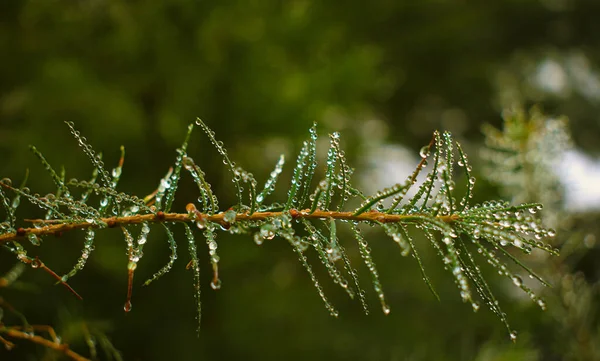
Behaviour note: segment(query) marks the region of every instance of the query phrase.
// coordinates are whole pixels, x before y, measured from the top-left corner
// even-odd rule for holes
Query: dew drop
[[[539,306],[542,310],[546,310],[546,304],[544,300],[540,298],[537,302]]]
[[[523,285],[523,283],[522,279],[518,275],[514,275],[512,278],[513,283],[517,286],[519,286],[519,287]]]
[[[197,220],[196,223],[197,228],[201,230],[205,228],[207,223],[205,219],[206,218],[201,218]]]
[[[220,279],[216,279],[216,280],[211,281],[210,285],[213,290],[219,290],[221,287],[221,281]]]
[[[229,210],[224,213],[223,220],[228,223],[234,223],[236,218],[236,212],[233,210]]]
[[[430,151],[430,147],[427,145],[425,146],[424,146],[420,149],[419,154],[421,157],[422,158],[427,158],[429,155]]]
[[[130,312],[132,307],[132,305],[131,300],[130,302],[129,300],[125,302],[124,307],[124,311],[126,312]]]
[[[31,243],[32,244],[36,246],[39,246],[40,244],[39,238],[34,234],[33,233],[29,233],[28,235],[28,239]]]
[[[253,237],[255,243],[260,246],[261,245],[263,244],[264,240],[264,238],[259,234],[261,233],[255,233]]]
[[[509,336],[510,336],[511,341],[515,342],[517,338],[517,331],[513,330],[510,334]]]

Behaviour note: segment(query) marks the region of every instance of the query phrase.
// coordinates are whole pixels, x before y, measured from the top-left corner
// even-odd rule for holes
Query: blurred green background
[[[358,187],[387,186],[404,179],[410,171],[377,172],[394,154],[410,165],[434,129],[450,130],[465,144],[478,171],[477,154],[484,140],[480,130],[483,123],[502,124],[502,109],[540,104],[548,115],[567,114],[576,147],[593,157],[599,153],[600,66],[600,2],[581,0],[430,1],[386,0],[333,2],[304,0],[220,1],[168,0],[138,1],[96,0],[0,1],[0,176],[20,181],[29,167],[31,189],[42,194],[54,191],[50,178],[26,146],[34,143],[57,169],[64,164],[68,178],[86,179],[93,169],[62,122],[72,120],[111,167],[118,162],[120,144],[127,152],[120,189],[141,196],[151,193],[174,160],[188,124],[200,116],[226,145],[232,158],[263,182],[282,152],[289,161],[275,196],[284,199],[291,166],[310,125],[316,121],[323,140],[330,131],[341,131],[343,146],[356,169]],[[85,269],[69,282],[85,299],[80,303],[43,273],[27,271],[17,286],[1,290],[0,295],[26,315],[31,323],[52,325],[77,350],[87,354],[83,324],[99,341],[108,338],[127,360],[600,360],[600,332],[598,292],[600,248],[595,244],[597,216],[594,207],[569,215],[569,223],[561,226],[556,246],[570,245],[573,250],[557,259],[521,257],[556,286],[542,291],[549,309],[542,312],[491,270],[486,271],[513,327],[519,331],[518,343],[511,343],[503,326],[488,310],[474,311],[461,301],[453,281],[431,250],[421,249],[427,270],[443,300],[439,304],[427,289],[412,258],[404,258],[390,239],[377,232],[368,233],[392,312],[384,317],[373,293],[369,292],[371,314],[367,316],[328,279],[325,271],[313,262],[327,293],[342,312],[338,319],[330,317],[289,245],[277,239],[257,247],[250,237],[220,236],[222,290],[214,291],[208,286],[211,275],[207,253],[202,244],[203,310],[201,334],[197,336],[192,282],[180,233],[180,257],[173,270],[148,288],[140,285],[168,260],[168,245],[160,229],[153,232],[136,273],[132,313],[124,314],[127,257],[121,234],[114,230],[97,232],[96,248]],[[206,172],[223,208],[235,202],[233,187],[219,157],[199,129],[193,135],[189,152]],[[30,250],[60,274],[68,272],[81,252],[83,233],[74,232]],[[13,351],[0,350],[0,360],[52,360],[61,357],[25,342]],[[477,200],[500,198],[500,190],[478,172]],[[198,196],[188,177],[182,181],[175,209],[180,211]],[[9,270],[16,261],[6,252],[0,252],[0,274]],[[355,248],[348,249],[361,273],[366,274]],[[37,210],[23,206],[19,216],[32,218]],[[389,145],[404,145],[410,152],[392,152]],[[98,360],[109,359],[99,350]],[[368,276],[362,286],[370,290]]]

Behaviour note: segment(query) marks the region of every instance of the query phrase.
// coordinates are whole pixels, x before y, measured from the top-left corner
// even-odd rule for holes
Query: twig
[[[34,223],[45,223],[50,225],[38,228],[18,228],[17,232],[0,235],[0,243],[8,242],[26,238],[30,233],[38,236],[57,235],[76,229],[99,228],[99,223],[107,224],[109,228],[123,225],[138,224],[145,222],[193,222],[197,219],[195,214],[192,218],[188,213],[166,213],[158,212],[154,214],[136,215],[131,216],[102,218],[93,223],[88,222],[68,223],[55,224],[63,220],[46,220],[36,219],[27,221]],[[319,219],[326,219],[331,218],[341,220],[387,223],[393,223],[412,220],[424,215],[417,214],[403,215],[390,214],[374,211],[362,213],[356,216],[351,212],[341,212],[317,210],[311,213],[308,209],[301,211],[293,209],[288,212],[294,218]],[[287,212],[256,212],[252,214],[242,213],[236,215],[236,221],[243,221],[247,220],[258,221],[280,216]],[[201,218],[210,222],[220,223],[225,226],[230,224],[224,220],[225,212],[213,215],[201,214]],[[459,215],[448,215],[435,217],[439,220],[448,223],[458,220]]]
[[[78,361],[90,361],[90,359],[86,358],[71,350],[67,344],[62,344],[49,340],[37,335],[33,335],[22,331],[17,327],[0,327],[0,333],[8,337],[19,339],[27,340],[62,353],[73,360]],[[50,332],[49,329],[52,329],[48,326],[40,325],[31,326],[34,329],[42,329],[48,331],[52,335],[54,331]],[[11,342],[1,337],[0,338],[0,342],[11,347],[15,345]]]

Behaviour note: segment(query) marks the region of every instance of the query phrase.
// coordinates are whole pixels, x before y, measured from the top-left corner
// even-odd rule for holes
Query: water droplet
[[[261,236],[265,239],[269,239],[267,240],[273,239],[275,235],[274,228],[271,224],[266,224],[261,227],[260,232]]]
[[[519,287],[523,285],[523,283],[522,279],[518,275],[514,275],[512,278],[513,283],[517,286],[519,286]]]
[[[223,218],[224,221],[230,223],[234,223],[236,218],[236,212],[233,210],[229,210],[225,212]]]
[[[125,302],[124,307],[124,311],[126,312],[130,312],[132,307],[132,305],[131,300],[130,302],[129,300]]]
[[[546,310],[546,304],[544,300],[540,298],[537,302],[540,307],[542,310]]]
[[[197,220],[196,223],[197,228],[201,230],[205,228],[207,223],[206,219],[202,217]]]
[[[419,154],[421,157],[422,158],[427,158],[429,155],[430,151],[430,147],[427,145],[425,146],[424,146],[420,149]]]
[[[517,338],[517,331],[514,331],[514,330],[510,333],[509,337],[510,336],[511,341],[515,342]]]
[[[29,233],[27,237],[28,237],[28,239],[33,245],[38,246],[40,245],[40,243],[39,239],[35,234],[31,233]]]
[[[255,243],[260,246],[261,245],[263,244],[264,240],[264,238],[259,234],[261,233],[255,233],[253,237]]]
[[[216,279],[216,280],[211,281],[210,285],[213,290],[219,290],[221,287],[221,281],[220,279]]]

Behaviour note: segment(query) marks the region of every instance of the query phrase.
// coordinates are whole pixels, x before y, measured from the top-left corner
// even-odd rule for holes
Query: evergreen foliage
[[[57,192],[42,195],[32,192],[24,183],[16,187],[7,177],[0,182],[0,204],[6,218],[0,225],[0,242],[4,250],[13,253],[18,261],[33,268],[43,269],[79,297],[66,282],[84,268],[93,251],[96,232],[105,228],[121,228],[125,242],[128,261],[128,289],[124,309],[128,313],[132,307],[133,277],[151,231],[163,230],[171,251],[169,261],[143,284],[147,286],[171,270],[178,256],[174,229],[181,223],[184,228],[190,260],[186,268],[193,270],[198,322],[201,314],[200,285],[200,264],[197,237],[205,239],[213,273],[211,288],[221,288],[217,235],[223,232],[249,235],[258,246],[276,237],[288,242],[310,277],[328,312],[337,318],[339,311],[327,296],[307,256],[309,248],[313,250],[331,278],[352,298],[358,298],[365,313],[369,312],[364,290],[354,265],[339,235],[339,226],[348,226],[357,244],[360,255],[370,274],[372,285],[385,315],[390,312],[368,241],[363,237],[360,225],[379,226],[399,247],[402,255],[413,257],[434,297],[439,298],[418,254],[411,233],[415,230],[425,236],[456,283],[461,299],[477,311],[483,305],[499,317],[513,341],[517,337],[480,268],[480,263],[487,263],[508,279],[544,310],[547,305],[504,260],[512,262],[546,286],[545,281],[516,257],[514,251],[529,253],[536,248],[555,255],[558,251],[543,241],[556,235],[553,230],[545,228],[535,214],[543,207],[537,203],[512,204],[497,200],[471,205],[475,181],[468,157],[449,132],[435,132],[430,143],[420,150],[421,159],[406,180],[367,196],[351,185],[353,170],[347,163],[338,132],[330,135],[323,180],[313,183],[317,174],[317,125],[311,128],[297,158],[286,199],[283,203],[265,201],[273,192],[286,161],[282,154],[261,191],[254,176],[231,160],[223,144],[199,118],[189,128],[183,144],[178,149],[174,165],[159,182],[155,191],[143,198],[117,190],[124,162],[124,148],[116,167],[109,171],[101,158],[71,122],[66,124],[94,168],[90,180],[66,179],[64,170],[57,172],[34,146],[30,148],[50,175]],[[186,152],[194,126],[200,127],[221,156],[224,164],[231,174],[238,202],[227,209],[222,209],[201,168]],[[46,237],[77,229],[84,230],[84,247],[72,270],[60,277],[37,257],[30,255],[28,243],[36,247],[41,245]],[[172,208],[180,180],[188,172],[199,190],[198,202],[187,204],[185,212],[175,213]],[[24,219],[16,213],[22,199],[46,211],[45,219]],[[0,336],[14,337],[15,328],[0,324]],[[37,336],[38,332],[25,321],[17,328]],[[416,181],[421,173],[426,173],[424,182]],[[0,304],[1,309],[12,310]]]

